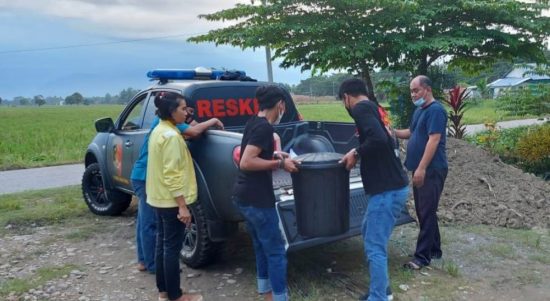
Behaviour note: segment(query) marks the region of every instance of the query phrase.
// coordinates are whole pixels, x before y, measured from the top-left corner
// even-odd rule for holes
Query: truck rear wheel
[[[212,242],[209,238],[205,212],[198,200],[197,202],[189,206],[192,217],[192,222],[190,227],[186,229],[182,250],[180,256],[183,263],[192,268],[198,268],[206,265],[216,260],[224,242]]]
[[[120,214],[127,209],[131,201],[131,195],[121,192],[117,190],[107,189],[104,186],[100,167],[98,163],[91,163],[86,169],[83,175],[82,182],[82,191],[84,199],[91,212],[98,215],[109,215],[111,216]]]

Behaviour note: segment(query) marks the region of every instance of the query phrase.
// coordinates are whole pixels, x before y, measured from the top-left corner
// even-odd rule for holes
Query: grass
[[[95,135],[94,121],[102,117],[110,117],[115,119],[124,107],[120,105],[93,105],[89,106],[46,106],[0,107],[0,159],[0,170],[46,166],[82,162],[86,148]],[[320,103],[308,103],[298,102],[297,107],[305,120],[320,121],[353,122],[340,100]],[[504,116],[496,110],[496,100],[483,100],[471,107],[465,114],[464,120],[466,124],[471,124],[532,117]]]
[[[45,267],[37,269],[35,274],[27,278],[19,279],[18,278],[14,279],[7,280],[0,285],[0,297],[7,297],[11,293],[18,295],[26,292],[30,290],[38,287],[52,280],[61,278],[62,276],[66,275],[72,270],[76,269],[77,267],[73,265],[65,265],[60,267],[59,266],[53,267]]]
[[[66,188],[35,191],[0,196],[0,233],[7,231],[6,226],[9,225],[13,229],[23,229],[32,225],[41,226],[61,223],[68,220],[91,215],[84,201],[79,186],[72,186]]]
[[[334,103],[311,104],[298,104],[297,107],[298,111],[303,115],[304,120],[319,121],[332,121],[349,122],[353,122],[353,121],[345,109],[341,102],[332,102]]]
[[[464,114],[463,120],[464,124],[477,124],[492,123],[502,121],[522,119],[536,118],[536,116],[529,115],[525,116],[521,116],[505,115],[505,112],[497,110],[497,100],[493,99],[484,99],[476,102],[471,102],[471,105],[467,109]]]
[[[0,114],[0,161],[0,170],[44,166],[78,162],[82,161],[87,146],[95,135],[94,120],[103,117],[110,117],[115,118],[124,108],[120,105],[96,105],[92,106],[53,106],[33,107],[29,106],[19,107],[0,107]]]

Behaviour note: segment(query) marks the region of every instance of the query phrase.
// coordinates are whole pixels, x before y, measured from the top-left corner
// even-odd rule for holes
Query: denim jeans
[[[178,207],[173,208],[156,208],[158,224],[157,222],[158,232],[156,246],[156,282],[159,292],[166,292],[170,300],[174,300],[182,296],[182,291],[180,287],[180,273],[179,258],[183,243],[186,225],[177,219],[178,211]]]
[[[389,285],[388,264],[387,250],[388,242],[397,219],[407,200],[409,188],[405,187],[372,195],[369,196],[367,211],[363,220],[362,231],[365,249],[369,266],[370,284],[368,301],[387,301],[387,297],[386,290]]]
[[[256,260],[257,277],[258,293],[263,294],[272,291],[274,301],[284,301],[288,300],[287,285],[287,262],[285,246],[279,226],[279,219],[277,214],[275,208],[259,208],[240,204],[237,199],[233,201],[239,209],[246,221],[247,228],[252,239]]]
[[[422,265],[429,265],[433,256],[438,257],[442,256],[440,233],[438,223],[437,211],[440,198],[448,171],[448,169],[427,169],[425,176],[424,185],[420,187],[413,187],[413,193],[416,213],[418,218],[420,229],[417,241],[417,245],[413,259]]]
[[[136,226],[136,245],[138,262],[143,264],[150,273],[155,273],[155,252],[157,228],[157,222],[155,209],[149,205],[146,201],[145,181],[132,179],[132,184],[135,193],[138,199],[138,210]]]

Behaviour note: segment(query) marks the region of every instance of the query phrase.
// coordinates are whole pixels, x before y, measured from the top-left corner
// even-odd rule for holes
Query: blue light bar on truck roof
[[[205,68],[197,68],[195,69],[157,69],[147,72],[147,77],[151,79],[157,79],[162,81],[171,80],[181,80],[204,79],[219,79],[227,72],[224,70],[213,70]],[[243,71],[230,71],[233,72],[237,72],[243,76],[247,74]]]

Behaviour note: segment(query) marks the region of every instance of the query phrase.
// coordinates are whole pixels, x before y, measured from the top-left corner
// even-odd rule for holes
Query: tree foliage
[[[65,104],[71,105],[74,104],[79,104],[83,103],[84,99],[84,97],[78,92],[76,92],[71,95],[66,97],[65,100]]]
[[[498,109],[505,112],[506,115],[511,116],[523,116],[527,115],[542,116],[550,113],[550,85],[540,84],[536,85],[529,85],[505,91],[503,95],[498,98]]]
[[[266,5],[250,4],[238,4],[232,8],[199,16],[210,21],[228,21],[233,24],[188,39],[193,42],[213,42],[217,45],[224,44],[253,49],[268,45],[274,50],[273,57],[282,59],[281,67],[299,66],[303,70],[310,70],[321,73],[331,70],[345,70],[364,78],[371,93],[373,88],[371,73],[375,68],[409,71],[412,75],[427,74],[429,66],[438,61],[446,61],[452,66],[459,66],[466,70],[474,70],[485,67],[498,59],[524,58],[529,61],[544,62],[544,40],[550,30],[550,18],[541,14],[542,9],[550,7],[549,1],[529,3],[512,0],[297,0],[267,0]]]
[[[46,102],[45,98],[41,95],[37,95],[33,97],[33,99],[34,103],[40,107],[41,106],[45,104]]]

